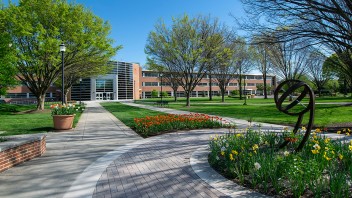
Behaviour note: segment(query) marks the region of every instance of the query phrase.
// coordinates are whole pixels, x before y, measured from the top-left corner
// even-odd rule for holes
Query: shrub
[[[151,95],[152,98],[157,98],[158,96],[158,92],[156,90],[152,90]]]
[[[294,152],[304,135],[297,135],[298,141],[289,143],[285,149],[278,150],[278,147],[283,141],[284,136],[276,133],[262,133],[249,130],[242,133],[211,137],[210,145],[209,164],[214,168],[230,179],[234,179],[241,184],[245,184],[263,193],[271,195],[290,196],[296,197],[313,195],[319,197],[325,196],[332,197],[347,197],[351,195],[352,155],[352,142],[344,144],[340,142],[335,142],[329,139],[314,133],[301,152]]]

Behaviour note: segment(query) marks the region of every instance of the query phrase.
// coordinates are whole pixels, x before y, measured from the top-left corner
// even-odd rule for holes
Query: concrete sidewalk
[[[114,117],[96,102],[88,102],[86,110],[83,114],[76,128],[68,132],[61,132],[47,133],[47,150],[42,157],[37,158],[10,169],[4,172],[0,173],[0,197],[13,197],[17,198],[22,197],[63,197],[65,193],[69,190],[73,182],[88,166],[107,153],[121,147],[141,139],[137,134]],[[101,175],[102,170],[97,170]],[[94,188],[90,189],[93,193]]]

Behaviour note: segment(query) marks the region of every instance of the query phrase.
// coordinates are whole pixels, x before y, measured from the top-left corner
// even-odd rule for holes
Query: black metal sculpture
[[[309,120],[304,137],[299,145],[295,150],[297,152],[301,150],[308,139],[313,125],[314,119],[315,101],[315,97],[314,93],[310,87],[304,82],[299,80],[288,80],[279,84],[277,88],[274,93],[274,97],[276,105],[279,111],[292,116],[297,116],[298,114],[298,119],[294,128],[293,133],[296,134],[301,125],[303,118],[304,114],[309,111],[310,115]],[[287,106],[283,106],[283,102],[285,101],[287,97],[291,97],[293,93],[297,90],[301,88],[302,86],[303,90],[299,96],[289,104]],[[288,111],[297,105],[297,104],[301,104],[304,108],[304,109],[298,112],[290,112]],[[306,97],[307,94],[309,94],[309,104],[306,106],[301,103],[302,99]],[[286,139],[285,142],[280,145],[280,149],[284,147],[290,142]],[[288,88],[286,91],[282,88],[287,84]],[[279,97],[280,91],[284,91],[282,95]]]

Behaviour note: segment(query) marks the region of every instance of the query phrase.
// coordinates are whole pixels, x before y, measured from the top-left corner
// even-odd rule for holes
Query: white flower
[[[284,156],[288,156],[290,153],[291,152],[285,151],[284,154]]]
[[[221,151],[225,151],[226,150],[224,146],[223,148],[222,146]]]
[[[254,165],[256,170],[259,170],[261,167],[261,165],[257,162],[255,162]]]
[[[219,160],[220,159],[217,155],[216,158],[216,160]]]

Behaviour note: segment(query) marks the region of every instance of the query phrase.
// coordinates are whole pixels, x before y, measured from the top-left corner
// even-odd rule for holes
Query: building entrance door
[[[96,93],[96,100],[114,100],[114,96],[112,92],[100,92]]]

